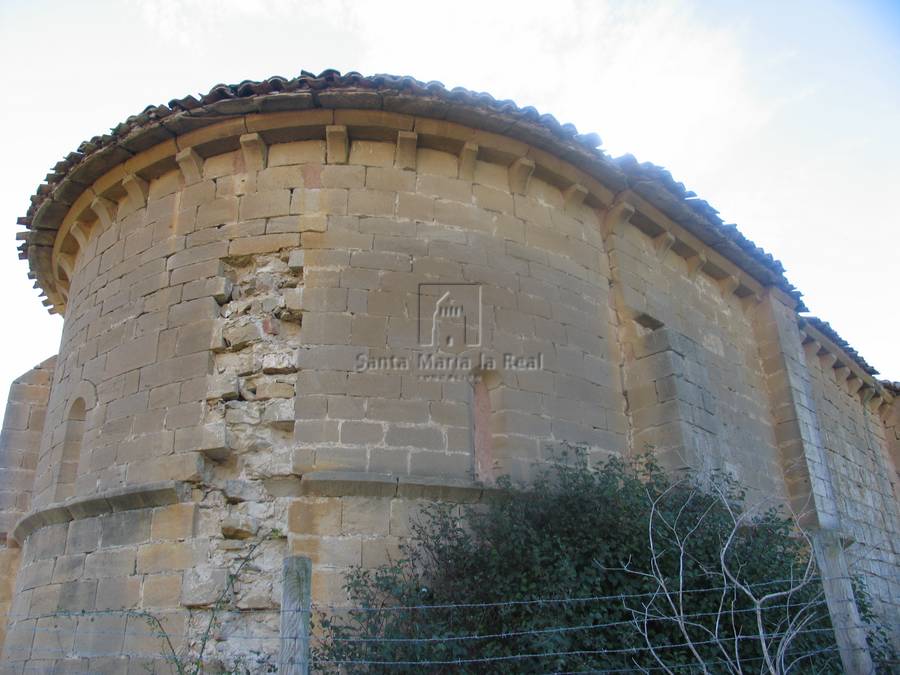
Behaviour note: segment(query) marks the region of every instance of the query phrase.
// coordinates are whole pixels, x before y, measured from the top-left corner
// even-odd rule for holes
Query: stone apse
[[[877,380],[873,369],[822,321],[799,315],[806,308],[778,264],[658,167],[602,153],[598,138],[506,101],[405,78],[327,73],[227,86],[146,110],[66,156],[40,186],[19,234],[22,254],[49,310],[65,317],[59,353],[14,381],[0,442],[0,599],[3,672],[165,672],[164,646],[129,609],[154,614],[178,648],[193,641],[242,555],[256,545],[253,563],[237,582],[227,626],[242,639],[215,641],[206,654],[227,666],[242,657],[253,671],[277,662],[282,559],[296,554],[312,560],[312,600],[341,604],[343,571],[352,565],[375,566],[394,553],[423,503],[480,501],[501,474],[523,482],[568,446],[583,446],[592,460],[654,449],[668,468],[726,469],[747,486],[753,499],[788,505],[815,534],[822,569],[863,574],[881,617],[899,614],[897,463],[900,458],[898,385]],[[854,597],[848,582],[828,588],[834,613]]]

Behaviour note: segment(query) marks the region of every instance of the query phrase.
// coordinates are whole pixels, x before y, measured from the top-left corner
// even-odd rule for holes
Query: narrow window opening
[[[497,374],[492,371],[477,371],[473,373],[472,384],[471,421],[472,442],[475,480],[491,485],[495,481],[494,469],[492,415],[490,391],[496,384]]]
[[[55,500],[60,501],[74,495],[79,462],[80,461],[86,414],[86,405],[83,398],[78,398],[71,406],[67,419],[61,459],[58,473]]]

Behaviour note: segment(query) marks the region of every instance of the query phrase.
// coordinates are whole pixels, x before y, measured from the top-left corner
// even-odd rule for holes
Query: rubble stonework
[[[215,88],[208,96],[148,110],[61,162],[28,213],[23,251],[51,309],[65,316],[60,354],[13,383],[0,448],[1,608],[8,613],[2,660],[4,672],[82,668],[91,672],[166,672],[167,646],[145,617],[157,619],[177,650],[197,651],[216,603],[228,597],[204,656],[226,668],[259,672],[278,667],[283,559],[294,554],[311,559],[314,602],[344,604],[343,572],[353,565],[376,566],[396,553],[416,513],[429,502],[474,503],[489,495],[497,475],[525,482],[567,446],[585,446],[592,461],[654,448],[669,468],[725,469],[747,486],[753,501],[789,505],[810,528],[841,540],[840,564],[864,575],[881,617],[898,615],[898,390],[874,379],[872,369],[836,336],[799,317],[802,305],[777,263],[685,196],[663,171],[609,159],[569,127],[494,100],[401,79],[328,74]]]

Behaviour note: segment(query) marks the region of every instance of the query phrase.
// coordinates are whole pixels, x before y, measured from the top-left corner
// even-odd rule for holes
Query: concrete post
[[[283,560],[283,580],[280,633],[281,641],[278,672],[284,675],[309,675],[309,642],[311,595],[311,559],[300,556],[289,556]]]

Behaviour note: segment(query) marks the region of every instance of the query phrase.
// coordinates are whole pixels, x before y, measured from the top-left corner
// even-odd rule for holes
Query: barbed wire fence
[[[628,609],[652,599],[654,592],[559,598],[522,598],[496,602],[369,606],[311,603],[311,566],[308,559],[293,555],[284,562],[285,581],[280,609],[255,608],[247,609],[220,608],[218,618],[206,638],[210,643],[234,641],[246,648],[277,655],[278,672],[294,675],[323,672],[495,672],[499,669],[533,673],[593,673],[774,672],[781,673],[810,672],[809,665],[815,660],[817,672],[841,672],[841,659],[829,627],[805,627],[798,631],[785,630],[765,633],[764,639],[816,637],[832,638],[827,646],[790,651],[790,657],[773,670],[765,655],[745,655],[737,661],[725,657],[685,663],[665,656],[700,647],[715,647],[720,638],[714,635],[704,640],[672,641],[658,640],[642,644],[576,649],[524,650],[506,654],[479,653],[480,643],[577,633],[598,637],[606,630],[630,626],[639,629],[644,617],[491,632],[465,633],[446,632],[438,635],[369,636],[326,636],[315,632],[316,615],[447,613],[523,608],[538,611],[560,605],[589,605],[595,608]],[[84,644],[93,644],[89,654],[117,656],[115,645],[124,645],[124,640],[153,640],[158,648],[157,658],[168,662],[176,673],[201,672],[205,663],[189,666],[188,636],[169,634],[158,617],[143,609],[57,611],[28,617],[32,639],[23,643],[8,639],[3,658],[13,661],[32,659],[65,659],[79,656]],[[351,658],[328,658],[320,647],[331,640],[360,646]],[[717,616],[718,611],[684,612],[679,619],[694,623]],[[262,614],[271,620],[249,631],[246,622],[226,620]],[[466,656],[444,657],[442,648],[451,643],[466,644]],[[749,634],[729,636],[730,646],[755,643],[761,636]],[[798,608],[787,601],[768,605],[765,610],[790,612]],[[727,590],[727,586],[686,589],[685,594],[715,593]],[[755,584],[761,591],[793,581],[785,578]],[[820,598],[807,605],[807,609],[827,611],[825,599]],[[22,672],[45,672],[46,665],[23,665]],[[566,667],[568,661],[588,658],[591,666]],[[896,631],[897,624],[879,624],[871,626]],[[657,614],[654,621],[673,621],[672,617]],[[753,613],[753,608],[740,608],[735,613]],[[394,653],[382,649],[387,645],[399,647]],[[97,622],[100,617],[115,619]],[[128,654],[123,646],[118,653]]]

